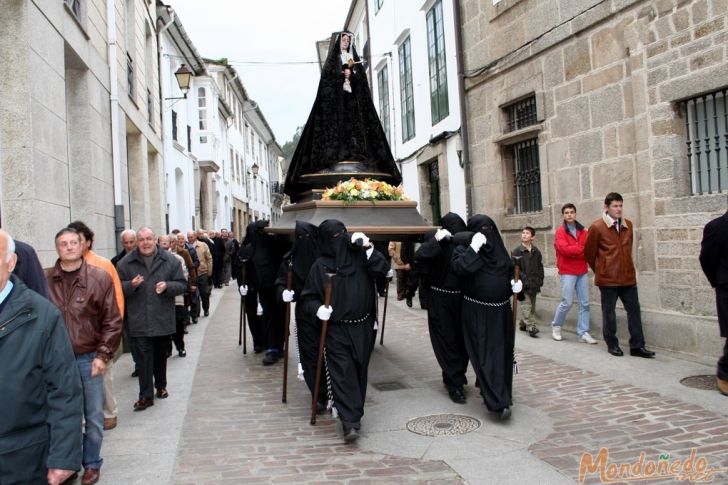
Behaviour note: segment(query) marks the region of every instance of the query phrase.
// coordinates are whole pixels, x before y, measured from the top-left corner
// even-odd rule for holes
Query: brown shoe
[[[724,395],[728,396],[728,381],[722,379],[718,377],[717,378],[717,384],[719,392]]]
[[[87,468],[84,472],[82,479],[82,485],[90,485],[94,484],[98,482],[100,477],[100,470],[96,469]]]
[[[104,418],[104,430],[109,430],[114,429],[117,425],[117,417],[112,417],[110,418]]]
[[[169,395],[166,389],[164,388],[160,389],[158,389],[156,393],[156,397],[160,399],[166,399]]]
[[[134,411],[142,411],[154,405],[154,400],[152,399],[140,399],[133,405]]]

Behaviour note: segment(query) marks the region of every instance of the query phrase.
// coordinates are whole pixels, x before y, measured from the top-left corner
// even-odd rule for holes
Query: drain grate
[[[407,422],[406,426],[408,431],[425,436],[437,437],[438,436],[453,436],[465,434],[475,430],[479,428],[481,424],[479,420],[468,416],[452,414],[440,414],[415,418]]]
[[[391,381],[387,382],[373,383],[372,386],[377,390],[381,392],[390,391],[400,390],[409,388],[405,384],[399,381]]]
[[[685,386],[691,388],[703,390],[716,390],[717,388],[716,375],[697,375],[695,376],[691,376],[681,379],[680,383]]]

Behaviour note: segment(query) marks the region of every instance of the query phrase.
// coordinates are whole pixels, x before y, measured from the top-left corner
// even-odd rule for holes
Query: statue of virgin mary
[[[340,32],[332,35],[327,58],[323,67],[315,101],[289,166],[285,184],[285,192],[295,202],[314,198],[312,190],[330,187],[340,181],[351,177],[376,179],[397,185],[401,182],[401,174],[395,163],[379,118],[373,104],[365,69],[354,45],[353,35],[349,32]]]

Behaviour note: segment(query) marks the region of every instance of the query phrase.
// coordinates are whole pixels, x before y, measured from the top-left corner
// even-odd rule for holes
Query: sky
[[[329,37],[331,33],[342,29],[351,2],[346,0],[167,0],[167,4],[173,7],[194,45],[203,57],[215,59],[225,57],[238,73],[250,97],[257,102],[281,146],[292,138],[297,127],[305,124],[315,98],[320,76],[315,42]],[[246,64],[246,62],[264,62],[273,64]],[[310,64],[289,64],[292,62],[310,62]]]

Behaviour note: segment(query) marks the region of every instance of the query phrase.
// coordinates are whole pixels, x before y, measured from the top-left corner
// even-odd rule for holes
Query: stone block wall
[[[544,289],[544,297],[558,298],[552,231],[561,223],[560,207],[568,201],[577,204],[579,221],[587,225],[600,216],[604,195],[615,190],[625,196],[625,216],[636,224],[634,256],[638,270],[645,331],[654,345],[692,353],[717,352],[718,336],[713,293],[699,267],[698,257],[704,223],[728,210],[727,194],[691,195],[686,144],[685,115],[680,101],[728,86],[728,0],[592,1],[503,0],[498,3],[462,0],[462,24],[465,56],[467,113],[474,181],[474,213],[483,212],[493,216],[503,231],[509,249],[518,244],[521,226],[529,224],[537,228],[536,243],[542,250],[550,279]],[[512,214],[512,170],[505,159],[505,147],[519,136],[506,134],[504,105],[531,94],[536,96],[538,121],[531,131],[538,137],[543,211],[529,214]],[[601,323],[597,304],[593,306],[592,325]],[[685,332],[683,339],[672,332]],[[552,315],[543,314],[546,323]]]

